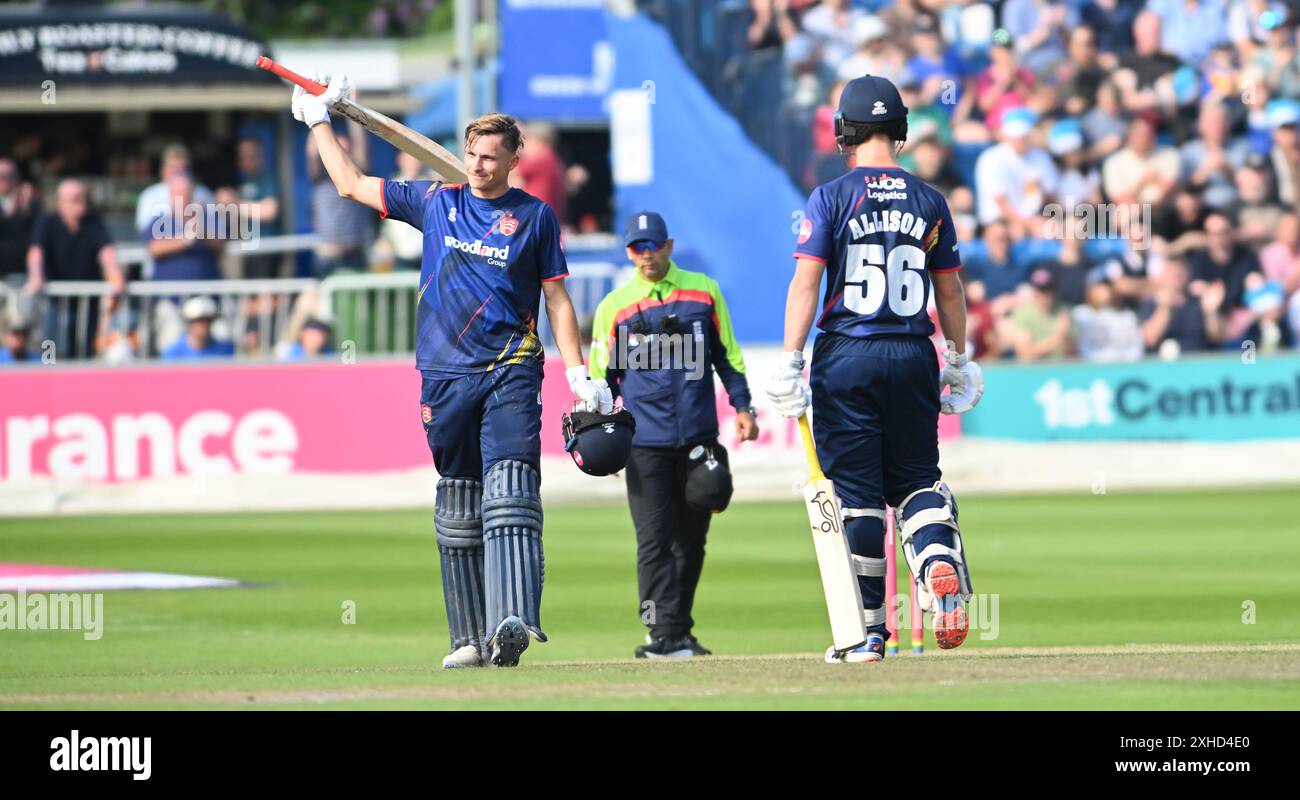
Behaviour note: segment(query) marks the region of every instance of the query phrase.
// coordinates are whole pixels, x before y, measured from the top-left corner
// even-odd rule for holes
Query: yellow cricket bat
[[[809,469],[809,480],[804,489],[806,507],[831,625],[834,649],[843,652],[865,644],[866,630],[863,603],[850,548],[844,530],[841,504],[832,481],[827,478],[820,467],[807,413],[799,421]]]
[[[467,183],[467,177],[461,160],[440,145],[410,128],[380,113],[345,98],[331,106],[334,110],[430,167],[441,177],[450,183]],[[323,94],[328,87],[304,77],[281,65],[266,56],[259,56],[257,66],[302,87],[307,91],[315,95]]]

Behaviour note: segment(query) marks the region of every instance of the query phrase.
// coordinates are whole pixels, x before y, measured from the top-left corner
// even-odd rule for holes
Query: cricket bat
[[[826,477],[820,466],[807,414],[798,419],[809,467],[809,480],[804,489],[805,502],[832,630],[834,648],[841,653],[866,643],[866,630],[862,599],[850,548],[844,530],[841,504],[832,481]]]
[[[331,106],[334,110],[430,167],[441,177],[451,183],[467,183],[467,177],[461,160],[443,147],[408,127],[376,111],[345,98]],[[328,87],[304,77],[265,56],[260,56],[256,62],[257,66],[297,85],[315,95],[322,95]]]

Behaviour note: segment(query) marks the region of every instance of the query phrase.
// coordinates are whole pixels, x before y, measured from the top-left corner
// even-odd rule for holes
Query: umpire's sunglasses
[[[657,244],[649,240],[638,240],[627,246],[634,252],[639,253],[657,253],[662,251],[667,245],[667,241]]]

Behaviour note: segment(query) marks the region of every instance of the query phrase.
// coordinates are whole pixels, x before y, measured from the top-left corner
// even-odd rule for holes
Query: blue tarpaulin
[[[745,342],[778,342],[782,339],[786,288],[794,266],[795,229],[806,200],[779,166],[748,139],[738,122],[719,106],[683,61],[666,30],[643,16],[609,17],[609,32],[615,55],[614,89],[653,91],[649,111],[653,169],[647,182],[616,185],[616,231],[636,210],[651,209],[664,215],[676,244],[677,260],[683,267],[702,270],[718,281],[730,307],[737,337]]]

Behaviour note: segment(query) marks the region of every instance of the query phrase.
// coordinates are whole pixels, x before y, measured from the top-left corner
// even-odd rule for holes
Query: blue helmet
[[[897,87],[888,79],[880,76],[867,75],[848,81],[842,90],[838,109],[834,119],[834,130],[837,144],[842,151],[863,141],[872,133],[879,130],[886,132],[896,141],[906,141],[908,108],[904,105]]]

